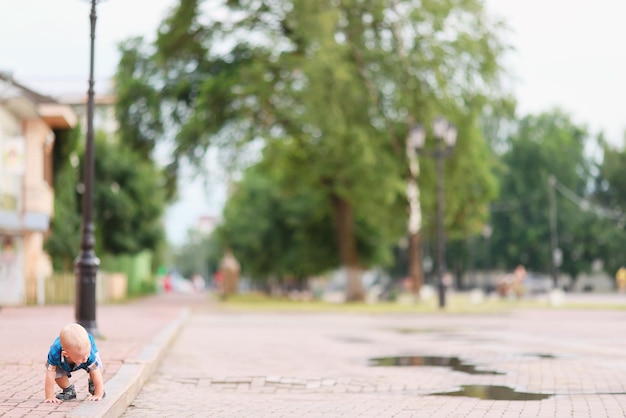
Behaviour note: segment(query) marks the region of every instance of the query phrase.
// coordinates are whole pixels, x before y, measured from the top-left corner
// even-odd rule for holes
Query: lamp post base
[[[81,254],[75,263],[76,287],[75,316],[76,322],[83,326],[85,329],[95,337],[99,335],[96,320],[96,286],[97,274],[100,261],[93,252]]]

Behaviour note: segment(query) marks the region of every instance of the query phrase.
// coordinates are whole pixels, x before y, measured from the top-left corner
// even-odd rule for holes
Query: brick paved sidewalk
[[[123,418],[166,417],[289,417],[300,418],[341,417],[446,418],[625,417],[626,412],[626,313],[622,311],[578,310],[522,310],[506,314],[377,314],[233,312],[206,309],[193,311],[157,369],[124,414]],[[405,359],[405,367],[368,365],[371,360],[388,357]],[[440,359],[459,358],[466,367],[452,367],[450,362],[425,362],[422,358],[431,356]],[[469,385],[473,396],[449,396]]]
[[[104,379],[107,396],[102,402],[82,402],[88,395],[86,373],[78,372],[73,375],[72,381],[76,386],[79,401],[66,402],[59,405],[44,403],[44,365],[49,347],[63,325],[74,321],[74,306],[17,307],[3,307],[0,312],[0,417],[33,417],[102,416],[105,411],[114,416],[120,413],[116,408],[125,408],[126,404],[138,391],[149,373],[153,370],[163,350],[176,335],[190,308],[208,302],[207,296],[198,294],[181,295],[177,294],[167,294],[141,299],[123,304],[98,306],[96,314],[98,329],[103,338],[96,339],[105,367]]]
[[[97,341],[107,368],[105,374],[106,399],[101,402],[82,402],[87,396],[85,373],[74,375],[79,400],[58,405],[43,404],[43,366],[49,345],[65,323],[74,321],[74,306],[2,308],[0,316],[0,417],[77,417],[214,416],[218,417],[265,416],[317,417],[321,416],[444,417],[569,417],[626,416],[626,311],[525,310],[507,315],[455,315],[449,314],[389,315],[287,314],[227,312],[212,309],[207,295],[161,295],[124,304],[98,307],[98,327],[105,338]],[[495,370],[503,374],[476,376],[442,367],[368,367],[368,358],[391,356],[428,356],[456,356],[485,370]],[[539,401],[483,400],[467,397],[431,396],[437,392],[451,392],[466,384],[507,386],[519,391],[548,394],[551,398]],[[172,350],[166,350],[174,339]]]

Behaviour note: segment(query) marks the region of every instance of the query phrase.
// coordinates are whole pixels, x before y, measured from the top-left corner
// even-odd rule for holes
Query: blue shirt
[[[90,366],[96,363],[98,350],[92,335],[88,333],[88,335],[91,345],[90,355],[87,361],[79,365],[68,362],[66,358],[62,354],[63,350],[60,341],[60,337],[56,338],[50,348],[47,361],[49,365],[58,367],[68,372],[70,372],[81,369],[89,371]]]

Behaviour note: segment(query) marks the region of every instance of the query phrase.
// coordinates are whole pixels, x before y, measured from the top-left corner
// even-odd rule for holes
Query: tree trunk
[[[361,279],[360,269],[358,263],[358,256],[356,248],[356,240],[354,230],[354,225],[353,210],[351,204],[343,198],[334,195],[332,199],[334,208],[336,221],[336,231],[341,261],[347,275],[346,290],[346,302],[364,301],[365,295]]]
[[[419,300],[420,293],[423,282],[422,262],[420,240],[420,233],[422,221],[422,214],[420,200],[420,192],[416,178],[419,172],[419,164],[414,146],[411,142],[409,134],[406,143],[406,153],[409,164],[409,175],[407,181],[407,198],[409,217],[408,224],[409,240],[408,265],[411,289],[414,295],[416,301]],[[412,126],[413,122],[411,119],[410,123]]]
[[[421,254],[420,237],[420,232],[410,234],[409,249],[409,273],[411,281],[412,290],[415,296],[416,300],[419,300],[420,292],[423,282],[422,278],[423,276],[421,259],[422,260]]]

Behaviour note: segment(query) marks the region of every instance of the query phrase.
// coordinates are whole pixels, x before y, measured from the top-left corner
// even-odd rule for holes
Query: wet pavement
[[[247,313],[220,310],[204,295],[164,295],[126,304],[101,307],[98,311],[99,330],[107,338],[97,342],[107,367],[105,375],[106,400],[86,403],[86,377],[78,376],[77,388],[79,401],[58,405],[43,404],[43,365],[47,348],[63,323],[72,321],[72,307],[4,308],[0,311],[0,417],[62,416],[77,417],[483,417],[626,417],[626,312],[615,310],[526,310],[500,315],[409,314]]]
[[[227,313],[206,310],[193,312],[158,369],[123,415],[127,418],[153,416],[178,417],[565,417],[623,417],[626,409],[626,313],[617,311],[524,311],[503,315],[406,314],[399,315]],[[376,364],[375,359],[406,359],[386,365]]]

